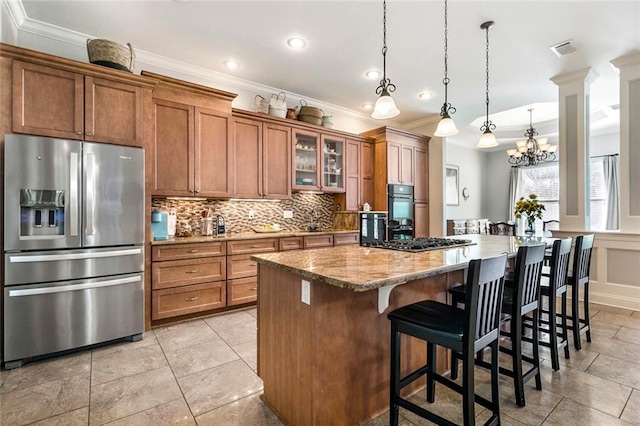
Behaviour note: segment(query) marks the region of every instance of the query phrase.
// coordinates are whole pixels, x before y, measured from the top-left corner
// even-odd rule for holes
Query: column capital
[[[630,53],[629,53],[612,60],[609,62],[618,69],[625,67],[640,64],[640,51],[635,51]]]
[[[589,84],[596,80],[600,76],[592,67],[588,67],[583,69],[562,74],[557,75],[549,79],[554,83],[559,86],[564,84],[582,81]]]

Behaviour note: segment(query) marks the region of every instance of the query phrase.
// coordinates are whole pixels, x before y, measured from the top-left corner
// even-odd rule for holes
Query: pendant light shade
[[[443,82],[445,89],[445,98],[443,106],[441,108],[441,119],[434,133],[435,136],[442,137],[453,136],[459,132],[450,116],[452,114],[456,112],[456,110],[448,101],[448,85],[450,81],[448,77],[448,5],[447,0],[445,0],[444,27],[445,28],[444,35],[444,77]]]
[[[383,58],[383,76],[378,87],[376,89],[376,94],[380,95],[380,96],[375,105],[374,111],[372,112],[371,117],[375,119],[387,119],[397,116],[400,112],[396,105],[394,100],[391,98],[390,93],[395,91],[396,88],[386,76],[386,55],[387,51],[386,38],[386,0],[383,3],[383,46],[382,50]]]
[[[498,146],[498,143],[492,131],[497,127],[489,120],[489,34],[489,29],[494,26],[494,21],[486,21],[479,27],[486,31],[486,120],[480,129],[483,133],[480,138],[476,147],[479,148],[490,148]]]

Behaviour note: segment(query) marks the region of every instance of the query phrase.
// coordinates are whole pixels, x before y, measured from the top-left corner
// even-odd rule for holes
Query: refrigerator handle
[[[78,160],[78,152],[70,152],[70,177],[69,200],[69,224],[70,228],[69,233],[70,236],[78,236],[78,210],[79,204],[78,193],[79,189],[78,174],[79,167]]]
[[[85,220],[86,226],[85,231],[85,235],[90,236],[94,234],[94,229],[93,225],[94,219],[94,208],[95,186],[94,153],[86,153],[85,162],[85,172],[86,180],[85,199],[86,213]]]

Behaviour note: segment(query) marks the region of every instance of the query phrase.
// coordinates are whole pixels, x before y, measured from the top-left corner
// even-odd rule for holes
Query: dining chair
[[[504,222],[489,223],[489,234],[491,235],[516,236],[516,228],[515,224],[511,224]]]
[[[500,424],[498,347],[499,339],[500,309],[502,301],[504,285],[504,276],[507,256],[504,254],[496,257],[470,260],[465,287],[470,290],[466,293],[464,301],[466,309],[462,309],[442,303],[430,300],[422,301],[396,309],[387,315],[391,323],[390,370],[390,410],[389,421],[391,426],[398,426],[399,408],[401,407],[437,424],[452,425],[451,421],[420,406],[400,396],[401,389],[425,375],[427,380],[426,391],[426,398],[429,403],[435,402],[435,383],[440,383],[462,395],[464,425],[475,425],[475,412],[474,401],[491,411],[491,416],[485,424],[495,425]],[[401,375],[401,337],[402,333],[427,341],[427,364],[403,377]],[[491,402],[474,392],[474,355],[488,346],[491,346]],[[461,385],[436,372],[436,344],[461,354],[463,368]]]
[[[547,231],[558,230],[560,229],[560,222],[557,220],[550,220],[546,221],[543,221],[543,231]]]

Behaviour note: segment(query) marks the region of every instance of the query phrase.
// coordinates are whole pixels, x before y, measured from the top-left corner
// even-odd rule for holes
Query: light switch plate
[[[307,304],[310,305],[310,282],[305,280],[301,280],[301,294],[302,294],[301,298],[302,302]]]
[[[292,219],[293,217],[293,211],[291,210],[284,210],[283,213],[283,218],[288,219]]]

